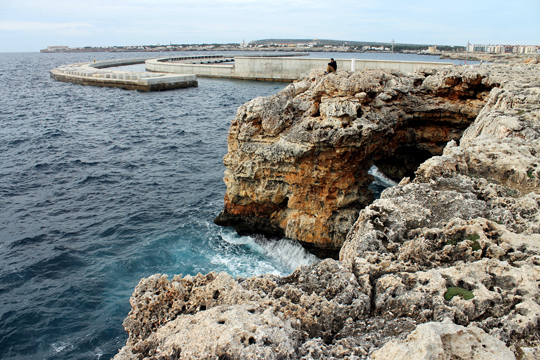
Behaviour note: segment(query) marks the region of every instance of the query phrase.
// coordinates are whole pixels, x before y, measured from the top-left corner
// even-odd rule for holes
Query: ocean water
[[[259,237],[238,236],[233,230],[216,226],[212,221],[222,209],[225,190],[222,159],[227,151],[227,132],[238,106],[256,97],[277,93],[288,84],[200,78],[198,87],[171,91],[146,93],[57,82],[49,78],[49,70],[61,65],[87,61],[146,56],[153,54],[130,53],[0,54],[0,359],[110,359],[128,338],[121,324],[130,309],[129,298],[140,279],[155,274],[192,274],[225,271],[234,276],[248,276],[269,273],[284,275],[292,272],[298,265],[314,263],[317,259],[292,240],[267,241]],[[373,169],[375,191],[392,185]]]

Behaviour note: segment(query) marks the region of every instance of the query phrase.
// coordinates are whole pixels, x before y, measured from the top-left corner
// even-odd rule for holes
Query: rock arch
[[[303,80],[292,84],[276,95],[255,99],[240,107],[229,131],[228,140],[228,153],[224,159],[226,168],[224,180],[227,186],[224,211],[214,220],[218,225],[233,226],[241,233],[255,232],[292,238],[310,246],[322,249],[335,250],[341,247],[360,210],[373,201],[373,194],[368,187],[374,178],[367,171],[374,164],[395,179],[411,176],[419,165],[429,157],[440,154],[448,141],[460,139],[464,131],[475,119],[483,107],[490,90],[498,85],[485,70],[451,66],[441,70],[424,69],[411,74],[394,71],[373,70],[352,72],[344,71],[324,76],[321,70],[314,70]]]

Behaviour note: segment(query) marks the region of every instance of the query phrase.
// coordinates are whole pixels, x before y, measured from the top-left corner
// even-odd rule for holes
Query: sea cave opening
[[[397,185],[403,178],[408,177],[412,180],[415,176],[415,172],[421,164],[434,155],[430,152],[410,145],[406,145],[400,147],[390,154],[375,160],[367,173],[375,178],[368,187],[373,193],[375,199],[378,199],[384,189]]]
[[[399,182],[402,178],[409,177],[413,180],[415,176],[415,172],[421,164],[434,155],[429,151],[410,145],[405,145],[398,148],[392,153],[379,159],[374,161],[374,165],[378,168],[380,172],[395,182]]]

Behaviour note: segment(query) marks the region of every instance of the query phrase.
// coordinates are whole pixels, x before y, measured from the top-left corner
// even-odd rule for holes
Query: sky
[[[35,52],[48,46],[61,45],[72,47],[171,44],[230,43],[266,39],[330,39],[350,41],[365,41],[447,45],[485,44],[540,45],[540,0],[454,0],[450,1],[430,0],[324,0],[145,0],[0,0],[0,52]]]

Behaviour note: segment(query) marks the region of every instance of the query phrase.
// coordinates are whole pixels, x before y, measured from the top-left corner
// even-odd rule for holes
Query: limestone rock
[[[521,357],[522,360],[535,360],[540,359],[540,347],[533,347],[535,348],[526,347],[522,348],[518,347],[515,352],[518,354],[518,357]]]
[[[220,304],[224,301],[240,304],[248,301],[257,295],[250,292],[242,292],[240,286],[231,276],[224,273],[217,274],[211,273],[204,276],[200,274],[195,277],[176,275],[171,282],[166,276],[157,274],[146,279],[142,279],[134,291],[135,296],[131,297],[130,302],[132,309],[128,316],[124,321],[124,326],[129,332],[128,344],[132,344],[146,337],[160,327],[184,313],[192,314]]]
[[[142,279],[131,298],[132,310],[124,322],[124,326],[130,335],[126,345],[118,358],[146,358],[158,354],[158,350],[165,351],[162,345],[164,341],[178,332],[184,334],[167,343],[166,350],[167,356],[181,348],[186,355],[186,347],[196,332],[205,346],[188,346],[190,355],[199,352],[200,358],[210,358],[219,350],[212,343],[234,341],[236,350],[225,351],[225,347],[219,349],[233,358],[249,358],[256,355],[265,358],[265,351],[257,348],[266,347],[274,340],[276,348],[272,353],[279,357],[307,338],[319,338],[329,341],[342,330],[344,325],[369,313],[371,302],[371,286],[368,278],[358,279],[335,260],[328,259],[312,267],[300,267],[288,277],[280,278],[269,275],[244,279],[235,279],[224,273],[181,277],[176,275],[171,282],[165,276],[155,275],[147,279]],[[190,328],[191,335],[186,334],[186,324],[194,321],[198,323],[208,321],[208,328],[223,329],[205,335],[205,326]],[[292,340],[291,344],[280,348],[280,335]],[[219,328],[219,319],[231,319],[231,326]],[[282,335],[282,329],[275,333],[272,329],[280,326],[288,332]],[[234,310],[241,305],[242,311]],[[255,343],[248,341],[253,336]]]
[[[449,360],[453,359],[472,360],[490,360],[494,359],[507,360],[514,360],[515,356],[502,342],[488,335],[480,329],[473,326],[467,327],[456,325],[449,321],[438,323],[427,323],[421,325],[403,341],[391,341],[372,355],[372,360],[429,360]]]
[[[301,266],[286,278],[269,275],[236,279],[224,273],[172,278],[156,275],[140,281],[131,299],[132,310],[123,323],[130,338],[115,359],[233,358],[330,359],[488,359],[538,359],[540,344],[540,199],[538,167],[540,163],[540,69],[539,65],[491,66],[425,69],[409,75],[394,71],[340,72],[325,76],[318,70],[272,97],[256,99],[240,108],[229,133],[229,153],[225,156],[227,189],[225,208],[218,221],[244,231],[259,231],[285,235],[324,247],[341,247],[339,261],[328,259],[311,266]],[[386,189],[374,203],[367,188],[371,163],[397,178],[404,176],[399,185]]]
[[[490,78],[490,72],[451,67],[437,72],[406,74],[399,72],[377,70],[351,73],[343,71],[331,76],[320,76],[320,71],[315,70],[305,79],[289,86],[276,95],[265,98],[257,98],[239,108],[236,118],[232,121],[228,139],[229,150],[224,159],[226,170],[224,179],[227,186],[224,210],[216,220],[219,225],[233,226],[240,232],[259,232],[292,238],[321,248],[339,249],[360,210],[373,201],[373,195],[367,186],[374,180],[367,172],[374,163],[396,178],[412,174],[419,164],[433,155],[440,155],[448,140],[458,140],[463,132],[473,121],[484,105],[483,100],[498,83]]]
[[[133,349],[125,349],[114,358],[117,359],[139,359],[139,354],[156,359],[215,359],[219,358],[240,359],[277,359],[290,358],[299,346],[300,332],[293,329],[289,320],[284,320],[274,314],[271,309],[264,310],[255,303],[232,306],[217,306],[194,315],[182,315],[159,329],[137,345],[135,354]]]

